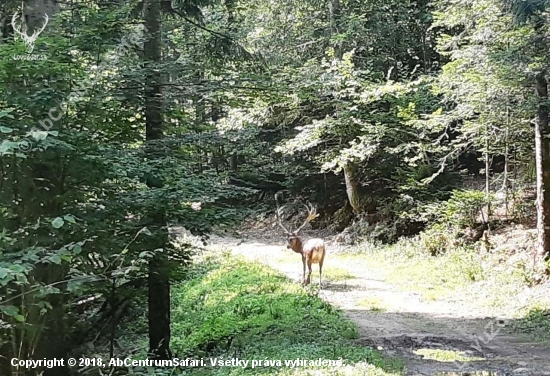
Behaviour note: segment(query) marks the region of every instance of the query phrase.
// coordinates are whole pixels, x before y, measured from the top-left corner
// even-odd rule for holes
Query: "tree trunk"
[[[489,124],[486,124],[485,127],[485,194],[487,209],[486,223],[489,224],[491,216],[490,193],[490,168],[491,166],[489,148]]]
[[[166,258],[164,254],[156,254],[149,263],[149,268],[148,283],[149,287],[148,304],[149,345],[149,354],[152,359],[171,359],[170,341],[171,337],[170,324],[170,286],[168,269],[166,264]],[[163,230],[159,237],[159,243],[168,240]]]
[[[508,175],[509,171],[509,161],[510,155],[509,157],[510,152],[509,147],[509,137],[510,119],[509,106],[507,101],[506,117],[507,119],[506,123],[505,136],[505,152],[504,150],[505,163],[503,177],[503,181],[502,190],[504,190],[505,214],[506,220],[508,220],[509,210],[509,196],[508,198],[509,190],[509,179]]]
[[[45,22],[44,16],[47,15],[49,19],[48,25],[52,20],[52,16],[57,13],[60,9],[60,5],[54,0],[26,0],[23,13],[25,19],[21,22],[25,23],[27,29],[26,31],[29,36],[37,29],[42,28]]]
[[[361,212],[360,199],[359,191],[358,187],[359,185],[357,181],[356,172],[356,166],[351,162],[347,162],[343,169],[346,187],[346,191],[350,205],[355,213],[358,214]]]
[[[148,313],[149,335],[149,355],[155,359],[171,359],[170,342],[171,335],[170,328],[170,284],[165,251],[168,243],[168,236],[164,210],[160,204],[158,211],[150,214],[152,225],[155,232],[152,237],[155,249],[162,249],[163,251],[157,252],[149,263],[148,270]],[[157,141],[163,138],[162,97],[161,85],[162,77],[159,67],[161,60],[161,0],[144,0],[145,24],[148,33],[144,46],[144,57],[146,69],[145,104],[147,152],[153,159],[157,155],[162,154],[162,145]],[[147,184],[151,189],[158,189],[163,187],[161,176],[157,175],[148,179]]]
[[[330,0],[329,5],[329,11],[331,30],[331,37],[335,37],[339,32],[338,24],[339,24],[340,13],[341,9],[340,0]],[[334,43],[333,47],[334,49],[334,56],[337,60],[341,60],[343,55],[342,47],[338,43]]]
[[[65,326],[65,319],[64,300],[65,292],[63,288],[61,294],[54,295],[49,299],[53,309],[51,311],[48,318],[47,328],[43,336],[43,346],[42,350],[46,359],[67,359],[68,346],[67,342]],[[65,376],[71,374],[65,362],[64,366],[44,369],[43,376]]]
[[[548,84],[545,71],[536,75],[536,89],[539,102],[537,111],[538,117],[535,127],[536,167],[537,197],[537,224],[538,236],[537,261],[542,262],[548,260],[550,248],[550,155],[549,124],[548,95]]]
[[[230,169],[231,171],[236,172],[238,171],[238,157],[236,154],[232,154],[229,159],[229,163]]]
[[[358,188],[359,186],[356,176],[356,167],[354,163],[350,161],[347,161],[343,168],[346,188],[346,191],[350,205],[355,213],[358,214],[361,212],[360,203],[360,197]],[[329,14],[331,30],[331,36],[334,37],[339,33],[339,23],[341,8],[340,0],[329,0]],[[333,43],[334,53],[334,59],[338,61],[342,59],[343,55],[343,50],[339,43]]]

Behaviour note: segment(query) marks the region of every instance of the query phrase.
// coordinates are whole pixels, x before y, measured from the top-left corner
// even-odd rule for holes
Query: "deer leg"
[[[307,281],[306,285],[308,285],[310,284],[310,280],[312,272],[312,261],[310,257],[308,260],[307,258],[308,273],[307,277]]]
[[[303,273],[302,284],[305,285],[306,283],[306,261],[305,256],[302,256],[303,269]]]
[[[322,273],[322,269],[323,263],[322,260],[319,264],[319,288],[321,289]]]

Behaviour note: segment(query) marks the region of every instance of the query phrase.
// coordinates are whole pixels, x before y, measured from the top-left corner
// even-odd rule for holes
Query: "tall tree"
[[[546,60],[535,77],[536,87],[536,92],[538,97],[537,120],[535,126],[536,182],[537,180],[537,229],[538,235],[537,256],[539,262],[543,263],[549,259],[550,253],[550,138],[550,129],[548,99],[547,63]],[[548,20],[542,13],[536,13],[534,28],[536,40],[535,48],[542,56],[546,56],[548,44],[547,38]],[[543,265],[543,269],[548,272],[547,266]]]
[[[152,208],[150,215],[149,222],[154,229],[155,250],[157,251],[149,263],[148,276],[148,310],[149,332],[149,353],[153,358],[162,359],[167,359],[171,358],[170,345],[170,284],[165,252],[168,244],[168,237],[164,206],[160,205],[156,208]],[[161,0],[145,0],[144,5],[144,15],[146,31],[146,38],[143,57],[146,71],[145,94],[146,140],[146,151],[149,161],[162,156],[163,145],[159,142],[163,137],[162,93],[161,48]],[[147,186],[153,190],[163,188],[162,176],[153,172],[147,179]]]
[[[550,25],[547,9],[548,5],[546,1],[528,0],[529,1],[508,0],[504,1],[507,10],[511,10],[514,14],[515,19],[519,24],[526,23],[532,23],[532,36],[528,42],[533,54],[534,79],[537,98],[537,120],[535,124],[535,145],[536,167],[537,197],[537,230],[538,234],[537,255],[537,260],[541,265],[541,269],[548,273],[548,266],[544,264],[550,259],[550,138],[550,128],[548,98],[548,85],[547,72],[549,64],[548,57],[548,29]]]
[[[355,213],[359,214],[361,210],[359,187],[357,172],[357,168],[355,161],[349,160],[344,162],[343,170],[344,178],[348,200],[351,207]],[[343,54],[341,43],[338,36],[339,32],[339,26],[341,14],[341,7],[340,0],[330,0],[329,5],[329,14],[331,34],[333,40],[334,58],[336,65],[342,60]]]
[[[538,118],[535,124],[535,143],[536,165],[537,199],[537,226],[538,234],[537,257],[539,261],[546,261],[550,253],[550,138],[549,140],[550,132],[548,101],[548,82],[546,76],[546,71],[544,69],[536,75],[536,90],[539,101],[537,112]]]

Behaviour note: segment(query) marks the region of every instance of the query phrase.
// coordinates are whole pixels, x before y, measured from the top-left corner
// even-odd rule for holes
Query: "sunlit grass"
[[[485,358],[475,357],[471,357],[467,356],[464,352],[458,351],[445,350],[435,349],[419,349],[414,351],[415,354],[420,355],[424,357],[424,359],[435,360],[441,362],[468,362],[485,360]]]
[[[325,278],[335,282],[347,280],[357,278],[346,269],[338,267],[329,267],[323,269],[323,278]]]
[[[532,333],[540,342],[550,343],[550,307],[547,303],[546,305],[535,305],[527,310],[527,313],[522,315],[517,321],[513,323],[512,328],[517,331],[521,332]]]
[[[274,258],[273,261],[277,264],[281,264],[288,265],[295,264],[300,267],[302,266],[302,262],[300,258],[301,256],[296,257],[296,254],[291,254],[289,255],[282,255]]]
[[[367,297],[356,301],[356,305],[360,307],[364,307],[369,309],[369,310],[377,312],[381,312],[385,311],[389,308],[387,304],[388,303],[386,303],[380,299],[375,297]]]

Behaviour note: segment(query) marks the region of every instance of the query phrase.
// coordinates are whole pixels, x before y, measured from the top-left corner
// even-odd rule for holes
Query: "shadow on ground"
[[[346,309],[345,314],[358,324],[361,333],[360,344],[377,348],[389,356],[396,356],[406,359],[408,375],[436,375],[440,372],[464,372],[457,375],[478,375],[472,371],[492,371],[494,375],[550,375],[550,350],[534,340],[530,336],[511,333],[509,329],[514,326],[517,320],[501,320],[497,318],[470,319],[446,317],[440,317],[424,313],[407,313]],[[433,350],[428,352],[430,356],[418,355],[417,350]]]

